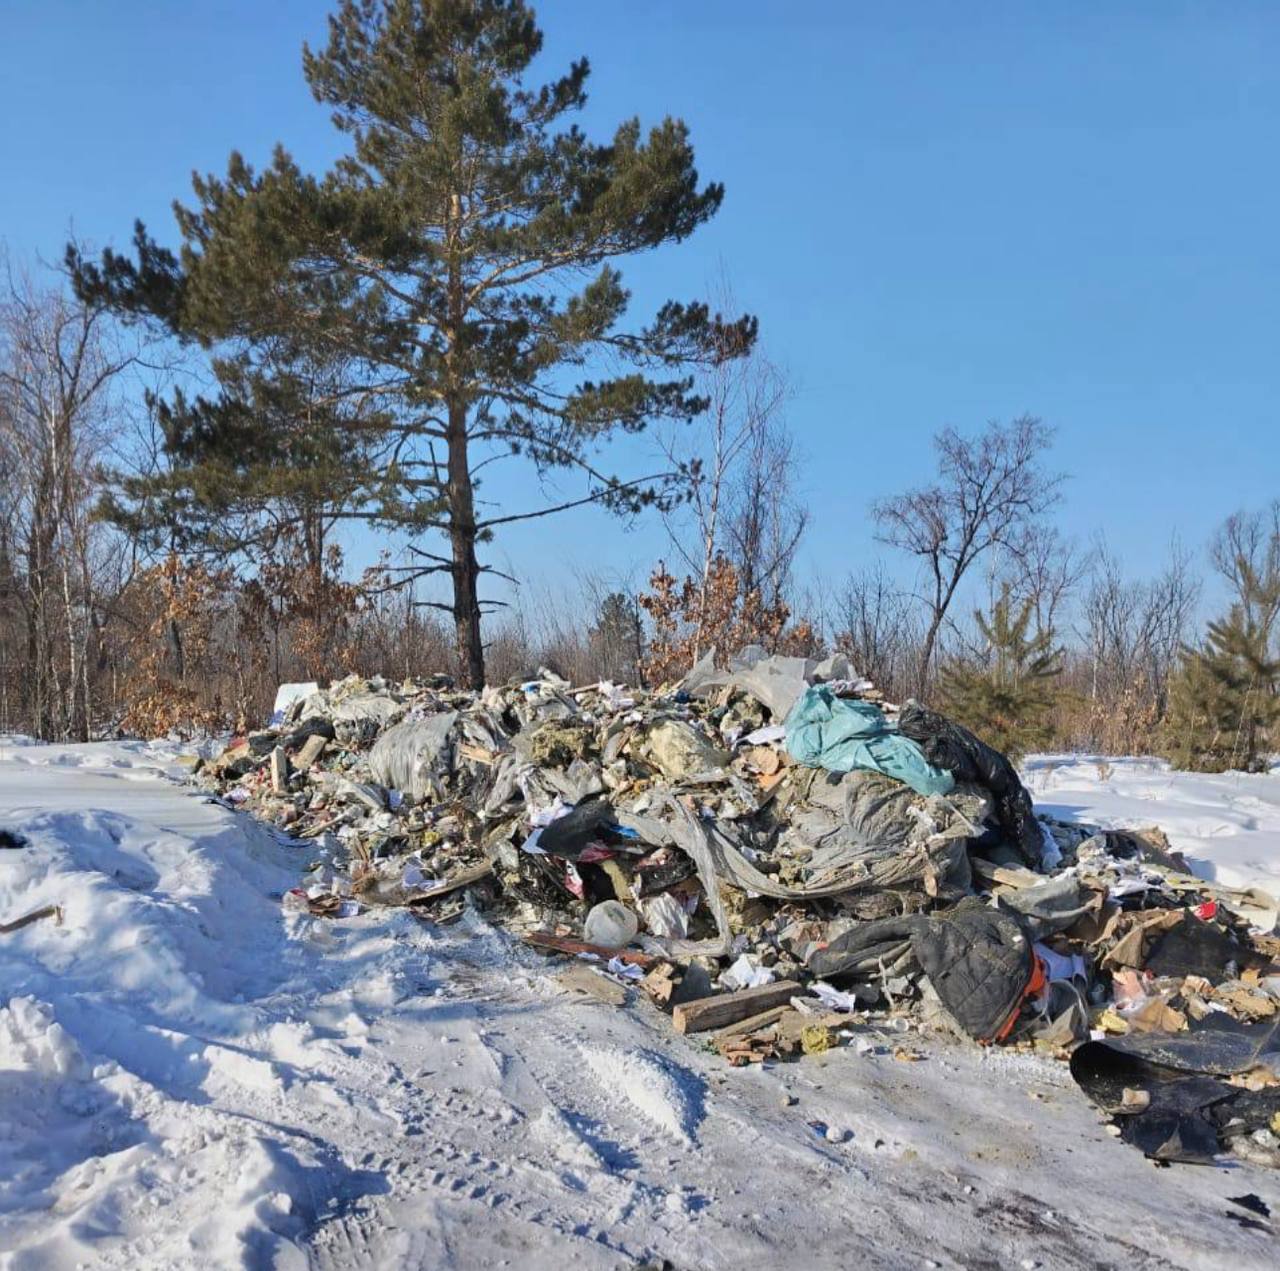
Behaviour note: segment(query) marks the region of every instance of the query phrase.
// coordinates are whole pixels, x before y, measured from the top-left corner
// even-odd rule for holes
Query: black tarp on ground
[[[1071,1075],[1094,1103],[1117,1116],[1122,1138],[1156,1160],[1211,1164],[1234,1120],[1243,1121],[1237,1132],[1263,1127],[1280,1102],[1275,1090],[1251,1092],[1224,1080],[1257,1067],[1262,1057],[1280,1050],[1280,1014],[1264,1024],[1246,1024],[1224,1014],[1214,1014],[1178,1033],[1131,1034],[1083,1044],[1073,1053],[1070,1063]],[[1121,1113],[1125,1088],[1147,1091],[1151,1101],[1144,1111]]]

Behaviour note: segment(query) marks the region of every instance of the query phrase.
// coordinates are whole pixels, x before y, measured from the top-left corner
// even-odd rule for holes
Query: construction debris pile
[[[564,987],[620,1006],[640,993],[735,1064],[809,1054],[881,1036],[899,1059],[919,1058],[909,1036],[931,1028],[1070,1057],[1074,1078],[1129,1139],[1156,1160],[1207,1161],[1223,1151],[1280,1165],[1280,949],[1275,901],[1263,892],[1229,890],[1195,878],[1157,830],[1110,831],[1038,817],[1013,765],[967,730],[914,702],[894,709],[839,656],[821,663],[746,650],[721,670],[706,658],[680,684],[649,693],[604,683],[577,688],[551,674],[475,694],[455,690],[443,676],[426,683],[349,678],[328,688],[285,686],[272,725],[236,740],[198,773],[202,783],[312,848],[304,881],[283,903],[322,919],[344,919],[372,906],[404,906],[426,921],[445,922],[472,906],[539,949],[571,958]]]

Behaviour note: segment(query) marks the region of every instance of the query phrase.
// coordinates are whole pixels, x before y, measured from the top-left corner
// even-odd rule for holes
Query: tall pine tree
[[[958,664],[944,669],[939,689],[947,712],[1015,762],[1028,751],[1047,744],[1053,735],[1049,716],[1055,702],[1055,684],[1061,672],[1061,650],[1055,647],[1053,631],[1032,632],[1033,598],[1015,606],[1008,583],[988,615],[976,611],[974,617],[988,650],[983,664]]]
[[[628,512],[671,496],[670,473],[627,480],[601,467],[601,444],[661,417],[690,420],[706,406],[693,390],[690,366],[746,352],[756,338],[754,319],[721,320],[700,303],[666,302],[644,326],[623,326],[629,298],[613,259],[683,239],[716,213],[724,192],[719,184],[700,185],[686,127],[669,118],[644,135],[634,119],[598,145],[567,121],[585,103],[586,60],[542,86],[524,78],[543,43],[531,9],[520,0],[341,0],[323,49],[304,48],[304,73],[314,94],[350,141],[349,152],[321,177],[305,174],[282,147],[261,174],[233,153],[225,177],[194,178],[195,206],[175,206],[183,247],[172,254],[137,225],[133,260],[107,250],[96,264],[69,247],[67,260],[79,293],[130,315],[158,320],[178,338],[226,350],[216,403],[170,402],[171,473],[123,488],[124,513],[157,524],[183,505],[189,531],[222,533],[226,518],[279,491],[277,440],[242,426],[265,415],[266,398],[294,393],[289,381],[299,363],[333,368],[332,384],[313,416],[319,454],[302,463],[309,483],[331,474],[342,486],[342,514],[413,534],[438,529],[448,540],[447,555],[417,549],[422,572],[449,575],[459,660],[473,688],[484,681],[478,548],[498,527],[589,502]],[[580,474],[581,490],[552,503],[482,514],[476,496],[479,468],[501,455],[521,455],[542,472],[558,468]]]

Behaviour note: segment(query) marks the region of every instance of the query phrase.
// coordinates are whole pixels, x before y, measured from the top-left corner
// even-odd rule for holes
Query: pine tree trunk
[[[459,665],[469,688],[478,691],[484,688],[485,672],[478,594],[479,567],[475,549],[476,531],[473,490],[468,458],[465,406],[451,404],[448,434],[448,496],[454,602],[453,611]]]
[[[469,402],[456,361],[465,315],[462,280],[462,258],[459,235],[463,212],[461,195],[456,191],[450,195],[446,241],[450,248],[448,292],[449,321],[446,333],[447,471],[447,496],[452,563],[455,633],[459,665],[469,688],[477,692],[484,688],[485,673],[478,593],[479,568],[475,549],[477,533],[472,479],[469,463],[467,420]]]

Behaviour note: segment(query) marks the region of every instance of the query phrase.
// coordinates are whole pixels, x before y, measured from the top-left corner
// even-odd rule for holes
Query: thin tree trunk
[[[936,641],[944,616],[944,612],[935,610],[923,642],[919,673],[919,692],[923,697],[927,692],[931,677],[931,668]]]

